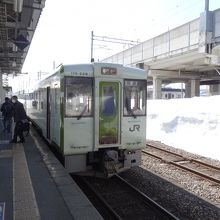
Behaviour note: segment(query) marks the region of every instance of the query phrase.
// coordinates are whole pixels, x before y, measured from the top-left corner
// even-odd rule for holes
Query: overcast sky
[[[28,72],[34,79],[39,71],[53,73],[53,60],[57,66],[61,63],[65,64],[84,63],[90,62],[91,46],[91,31],[93,30],[95,35],[126,39],[141,42],[158,35],[168,30],[185,23],[198,17],[205,7],[205,0],[113,0],[82,0],[78,1],[68,0],[47,0],[41,16],[33,39],[23,67],[22,72]],[[94,57],[96,61],[99,59],[101,60],[115,53],[123,50],[126,46],[115,44],[111,44],[105,45],[101,42],[94,41]],[[210,10],[220,8],[220,0],[210,0]]]

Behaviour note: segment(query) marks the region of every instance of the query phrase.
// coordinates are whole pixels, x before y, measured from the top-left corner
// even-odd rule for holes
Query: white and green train
[[[63,158],[64,165],[69,172],[74,173],[88,173],[101,171],[109,175],[120,172],[134,166],[140,165],[141,161],[141,149],[145,146],[146,140],[146,72],[140,69],[126,67],[117,64],[99,63],[92,63],[90,64],[68,65],[62,65],[57,72],[39,83],[38,87],[31,95],[31,104],[27,110],[29,116],[38,126],[41,130],[44,137],[59,151]]]

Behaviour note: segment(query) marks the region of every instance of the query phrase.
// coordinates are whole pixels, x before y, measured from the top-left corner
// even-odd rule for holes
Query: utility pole
[[[205,11],[209,11],[209,0],[205,0]]]
[[[93,53],[93,45],[94,35],[92,30],[91,35],[91,62],[94,62]]]

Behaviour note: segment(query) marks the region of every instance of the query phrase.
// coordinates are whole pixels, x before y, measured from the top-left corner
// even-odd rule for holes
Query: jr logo
[[[133,125],[133,127],[131,127],[130,126],[129,131],[134,132],[135,130],[140,131],[140,125]]]

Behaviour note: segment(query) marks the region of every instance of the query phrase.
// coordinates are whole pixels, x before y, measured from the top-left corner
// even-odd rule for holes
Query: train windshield
[[[66,84],[65,91],[65,97],[66,101],[65,106],[65,116],[68,117],[75,117],[92,116],[93,111],[92,100],[92,94],[93,82],[92,78],[76,77],[66,77],[65,80],[65,86]]]
[[[142,116],[146,115],[146,81],[144,80],[125,80],[124,91],[124,115],[127,116],[131,116],[135,117],[138,116]]]

